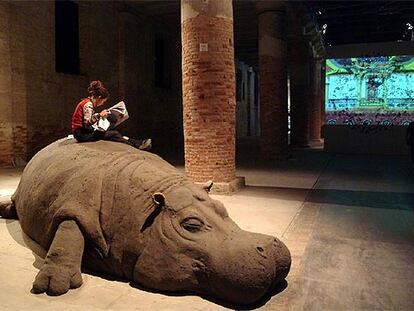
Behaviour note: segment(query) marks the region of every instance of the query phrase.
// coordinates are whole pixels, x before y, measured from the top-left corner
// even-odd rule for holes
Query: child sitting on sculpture
[[[89,96],[78,103],[72,117],[72,132],[75,138],[79,142],[88,142],[100,140],[106,140],[124,143],[142,150],[147,150],[151,149],[151,139],[143,139],[145,140],[134,139],[124,136],[114,129],[121,122],[128,118],[125,104],[121,102],[107,110],[103,110],[99,113],[95,113],[95,108],[104,105],[110,94],[101,81],[97,80],[98,81],[92,81],[87,89]]]

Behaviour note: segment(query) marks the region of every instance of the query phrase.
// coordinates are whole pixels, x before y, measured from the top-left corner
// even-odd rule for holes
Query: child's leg
[[[151,149],[152,147],[152,141],[151,139],[147,139],[141,140],[129,138],[129,140],[133,142],[136,147],[137,148],[141,150],[147,151]]]
[[[152,143],[151,139],[140,140],[136,139],[128,138],[119,133],[119,132],[115,130],[112,130],[104,132],[104,138],[102,139],[106,140],[124,143],[134,147],[141,150],[150,150],[152,147]]]
[[[129,140],[124,138],[118,131],[114,130],[110,130],[105,132],[104,131],[104,135],[103,139],[106,140],[118,142],[124,143],[132,146],[135,147],[135,146],[132,141]]]
[[[98,137],[97,135],[98,135],[95,131],[83,128],[78,128],[80,129],[75,129],[73,132],[73,134],[75,138],[78,142],[89,142],[98,140],[103,138]]]

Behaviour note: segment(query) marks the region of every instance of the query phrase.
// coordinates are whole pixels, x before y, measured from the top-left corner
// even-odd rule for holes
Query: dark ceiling
[[[398,41],[398,40],[407,41],[411,39],[411,31],[407,23],[414,25],[414,1],[307,1],[307,6],[314,15],[321,30],[324,24],[328,25],[324,37],[325,44],[335,45],[358,43],[379,42]]]
[[[397,41],[407,41],[411,39],[412,30],[408,29],[407,22],[414,26],[414,1],[333,1],[301,1],[305,5],[309,16],[317,26],[318,30],[322,31],[323,25],[327,25],[325,34],[322,35],[325,45],[335,45],[359,43]],[[250,65],[257,66],[258,60],[257,21],[255,10],[255,0],[233,0],[234,20],[235,52],[236,57]],[[180,27],[180,0],[134,0],[125,2],[146,15],[166,23],[171,27]],[[301,2],[292,0],[288,1],[293,7]]]

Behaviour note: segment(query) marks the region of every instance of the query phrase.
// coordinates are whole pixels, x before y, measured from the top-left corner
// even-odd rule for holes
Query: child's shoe
[[[148,139],[143,140],[141,144],[138,148],[138,149],[146,151],[150,150],[152,147],[152,141],[150,138]]]

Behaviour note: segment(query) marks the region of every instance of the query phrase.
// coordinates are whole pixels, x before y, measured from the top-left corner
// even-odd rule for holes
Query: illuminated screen
[[[326,59],[326,87],[325,96],[326,124],[343,124],[352,125],[356,124],[371,125],[405,125],[414,120],[414,56],[381,56],[377,57],[369,57],[338,59]]]

